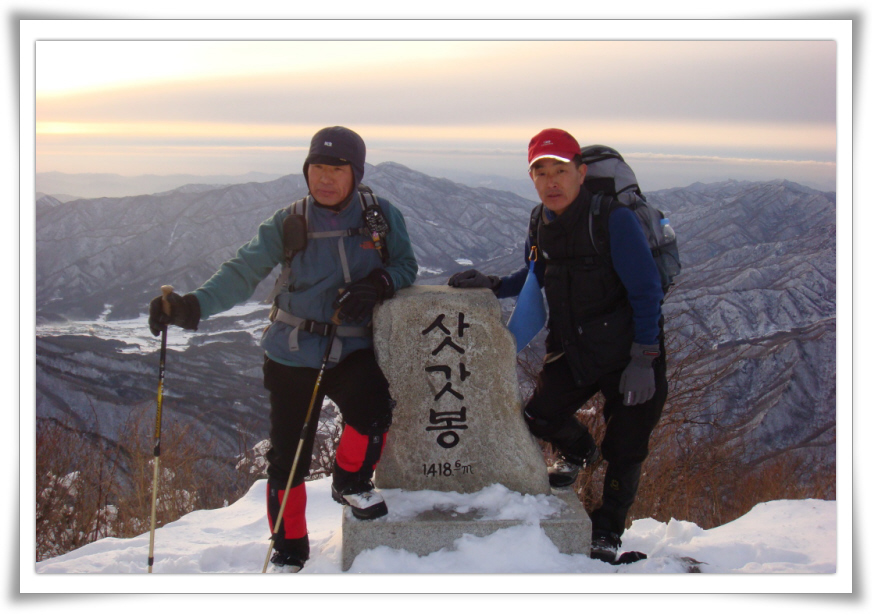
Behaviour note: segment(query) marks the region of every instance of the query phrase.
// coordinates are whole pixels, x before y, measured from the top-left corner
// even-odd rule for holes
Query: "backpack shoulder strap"
[[[308,212],[308,196],[297,200],[286,207],[287,215],[283,223],[282,234],[283,249],[284,259],[281,271],[275,282],[274,286],[267,299],[268,303],[274,303],[281,290],[287,286],[291,271],[290,264],[297,252],[288,248],[287,233],[288,235],[288,220],[290,216],[298,215],[302,209],[304,218]]]
[[[617,207],[625,206],[614,198],[601,192],[592,195],[589,217],[589,232],[592,243],[598,254],[610,257],[610,239],[608,227],[608,223],[611,212]]]
[[[301,199],[297,200],[293,205],[294,208],[293,213],[302,215],[308,223],[309,203],[309,197],[307,196]]]
[[[308,222],[308,196],[297,200],[290,204],[286,209],[288,213],[283,224],[283,238],[284,252],[287,265],[291,262],[297,251],[290,249],[287,244],[288,226],[290,216],[295,216],[302,215],[304,219]]]
[[[297,215],[301,214],[305,217],[307,217],[308,211],[308,196],[298,199],[290,204],[286,207],[286,211],[291,215]]]
[[[390,228],[381,206],[377,197],[368,186],[361,184],[358,187],[361,206],[363,211],[363,216],[366,227],[364,230],[369,234],[382,260],[383,264],[387,264],[389,260],[389,256],[386,238]]]
[[[369,208],[375,207],[381,209],[381,207],[377,196],[373,193],[371,189],[363,185],[359,185],[359,192],[360,202],[363,209],[365,211]]]

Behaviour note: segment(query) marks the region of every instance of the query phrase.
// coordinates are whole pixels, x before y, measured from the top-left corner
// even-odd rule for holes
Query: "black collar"
[[[550,223],[556,223],[568,229],[573,228],[581,216],[586,216],[589,210],[591,202],[591,193],[582,185],[576,199],[559,215]]]

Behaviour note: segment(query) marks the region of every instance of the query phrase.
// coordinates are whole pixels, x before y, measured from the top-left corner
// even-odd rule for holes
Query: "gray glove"
[[[474,269],[470,269],[452,275],[448,282],[448,286],[459,288],[487,288],[495,292],[500,284],[500,277],[493,275],[486,275],[481,273]]]
[[[619,390],[624,396],[624,404],[628,406],[645,403],[653,397],[656,387],[652,363],[660,354],[659,345],[644,345],[633,343],[630,351],[631,361],[623,372],[620,381]]]

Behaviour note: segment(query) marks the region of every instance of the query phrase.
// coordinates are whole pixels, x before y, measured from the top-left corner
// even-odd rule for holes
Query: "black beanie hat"
[[[308,186],[308,165],[313,164],[328,164],[339,166],[347,164],[351,165],[354,176],[354,187],[360,184],[364,175],[364,167],[366,150],[364,142],[358,134],[347,128],[339,126],[322,128],[312,138],[309,152],[303,167],[304,177]]]

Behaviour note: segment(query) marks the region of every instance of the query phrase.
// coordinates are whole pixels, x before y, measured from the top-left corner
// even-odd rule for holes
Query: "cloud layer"
[[[836,43],[832,41],[460,41],[285,42],[37,41],[36,145],[37,170],[83,171],[90,164],[115,172],[159,172],[161,157],[176,169],[187,163],[191,172],[220,160],[238,159],[234,172],[275,170],[278,165],[295,165],[313,132],[324,125],[344,124],[360,131],[375,157],[412,153],[413,160],[428,155],[450,165],[457,157],[467,164],[484,152],[517,160],[511,166],[523,167],[527,139],[543,127],[558,126],[573,132],[582,142],[606,142],[622,150],[662,154],[832,163],[835,159],[836,125]],[[68,79],[73,66],[79,81]]]

